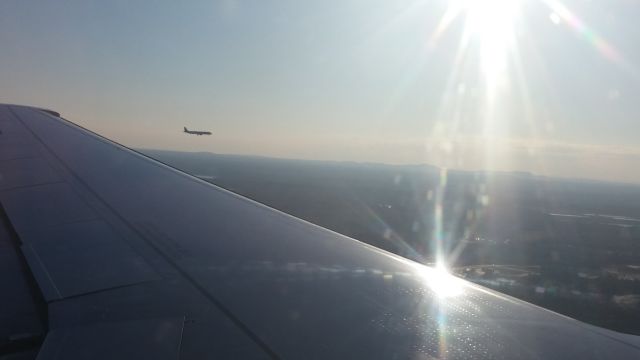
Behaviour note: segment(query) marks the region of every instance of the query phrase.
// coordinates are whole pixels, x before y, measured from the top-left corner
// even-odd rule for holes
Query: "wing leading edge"
[[[206,356],[255,358],[447,358],[451,359],[638,358],[640,351],[636,340],[599,329],[443,274],[282,213],[194,178],[88,131],[55,115],[30,107],[0,105],[0,155],[0,170],[0,201],[22,243],[23,252],[47,302],[50,331],[39,358],[137,358],[146,353],[159,358],[197,359]]]

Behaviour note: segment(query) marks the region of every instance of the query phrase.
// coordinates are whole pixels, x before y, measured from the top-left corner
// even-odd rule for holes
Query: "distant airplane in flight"
[[[208,131],[191,131],[184,127],[184,133],[198,135],[211,135],[212,133]]]

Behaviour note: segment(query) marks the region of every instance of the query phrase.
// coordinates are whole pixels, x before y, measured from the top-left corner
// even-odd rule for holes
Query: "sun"
[[[502,136],[508,131],[508,127],[502,121],[507,119],[504,114],[505,108],[501,101],[503,93],[508,92],[513,82],[509,75],[519,72],[521,66],[518,54],[517,32],[523,7],[524,0],[448,0],[446,10],[442,17],[429,42],[431,46],[437,46],[437,42],[453,23],[462,24],[463,29],[450,80],[450,84],[460,84],[476,77],[481,81],[476,87],[483,98],[482,106],[477,113],[478,117],[482,119],[483,137],[490,138]],[[474,64],[473,68],[468,67],[469,64]]]
[[[489,83],[493,83],[505,73],[509,54],[515,43],[515,31],[522,5],[522,0],[449,0],[447,10],[434,34],[434,39],[439,38],[442,34],[456,18],[464,17],[464,33],[461,43],[463,52],[471,42],[477,43],[480,53],[480,69],[484,77]]]
[[[520,7],[519,1],[515,0],[465,0],[462,9],[466,16],[466,30],[471,37],[475,37],[479,43],[480,47],[480,52],[481,70],[486,78],[494,78],[502,75],[506,70],[509,52],[513,44],[515,37],[515,25],[518,15],[518,11]]]

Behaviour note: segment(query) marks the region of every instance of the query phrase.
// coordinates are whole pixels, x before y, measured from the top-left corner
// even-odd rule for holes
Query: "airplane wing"
[[[597,328],[447,275],[293,217],[217,187],[140,154],[41,109],[3,104],[0,109],[0,201],[5,219],[3,231],[12,234],[43,298],[45,338],[37,359],[189,359],[228,358],[341,359],[640,359],[640,343],[636,338]]]

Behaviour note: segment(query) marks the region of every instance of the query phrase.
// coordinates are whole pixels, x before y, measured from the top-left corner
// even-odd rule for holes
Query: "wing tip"
[[[35,108],[37,109],[48,114],[58,117],[61,117],[61,114],[58,112],[50,109],[44,108]]]
[[[59,112],[46,108],[39,107],[35,106],[23,105],[8,103],[0,103],[0,107],[5,106],[5,107],[16,106],[30,108],[47,113],[48,114],[57,117],[61,117],[61,115]]]

